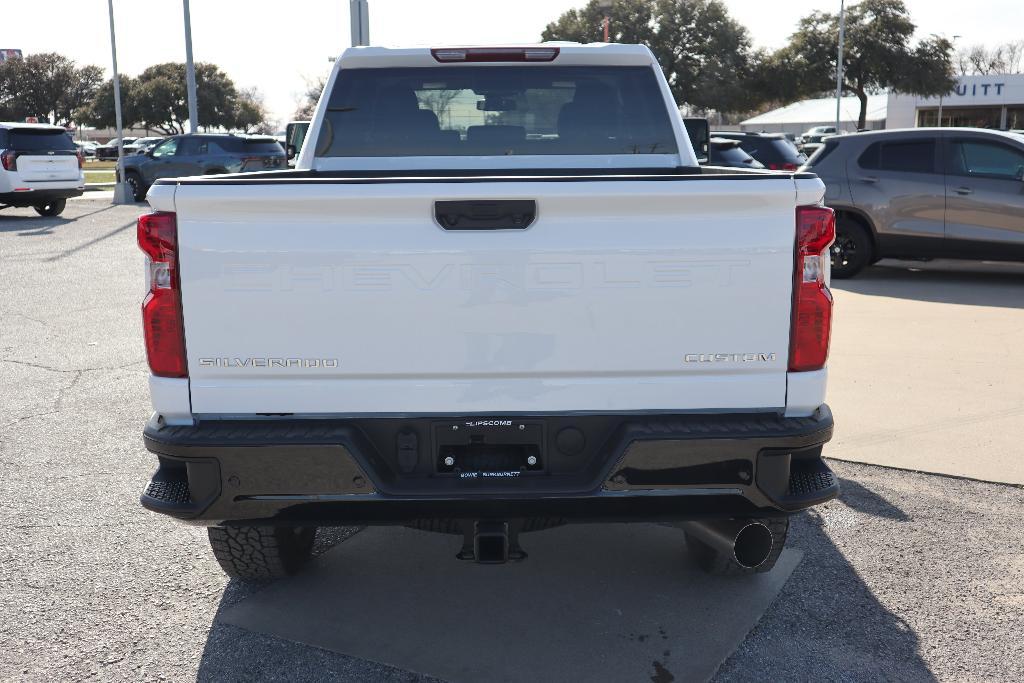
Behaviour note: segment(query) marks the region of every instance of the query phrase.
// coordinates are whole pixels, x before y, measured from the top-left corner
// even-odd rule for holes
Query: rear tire
[[[64,210],[66,206],[66,199],[58,199],[45,204],[37,205],[32,208],[41,216],[48,217],[52,217],[60,215]]]
[[[772,571],[784,548],[788,533],[789,517],[775,518],[750,519],[749,522],[765,524],[772,533],[772,549],[767,559],[756,567],[750,568],[739,564],[731,554],[722,553],[689,533],[685,534],[689,553],[697,565],[706,573],[719,576],[747,576]]]
[[[232,527],[208,527],[210,544],[214,555],[224,572],[231,577],[248,580],[262,580],[280,578],[294,574],[311,558],[317,527],[232,526]]]
[[[125,176],[125,180],[131,188],[134,201],[141,202],[145,200],[147,189],[144,185],[140,175],[137,173],[132,171],[128,171]]]
[[[840,216],[837,221],[835,241],[830,249],[832,278],[843,279],[852,277],[861,271],[866,266],[874,262],[875,258],[872,240],[868,230],[859,222],[847,216]]]

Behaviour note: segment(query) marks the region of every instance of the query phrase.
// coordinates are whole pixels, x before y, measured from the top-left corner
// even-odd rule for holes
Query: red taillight
[[[828,250],[835,238],[835,217],[832,209],[818,206],[797,207],[796,220],[797,238],[791,338],[790,345],[789,370],[795,372],[821,369],[826,364],[829,348],[833,299],[826,282],[826,271],[829,257]]]
[[[435,48],[430,51],[436,61],[444,62],[553,62],[559,54],[561,48],[553,47],[509,47],[507,48]]]
[[[78,149],[76,153],[77,158],[78,162],[78,166],[80,170],[84,168],[84,155],[81,149]]]
[[[149,365],[153,374],[162,377],[187,377],[187,371],[177,258],[177,239],[176,216],[170,212],[156,212],[140,216],[137,225],[137,235],[139,246],[146,253],[149,278],[149,291],[142,305],[144,333]]]
[[[12,150],[6,150],[0,153],[0,163],[6,171],[17,171],[17,166],[16,160],[17,158],[17,153]]]
[[[799,166],[798,164],[790,162],[786,162],[781,165],[781,170],[790,171],[794,171],[798,170]]]

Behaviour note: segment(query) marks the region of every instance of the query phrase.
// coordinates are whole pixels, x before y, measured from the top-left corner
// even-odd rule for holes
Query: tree
[[[101,84],[89,102],[80,108],[76,114],[76,119],[85,124],[99,128],[114,128],[116,123],[113,82],[111,78]],[[138,80],[130,76],[120,75],[119,80],[123,127],[130,128],[139,122],[137,101],[139,85]]]
[[[239,90],[237,98],[235,119],[232,126],[241,130],[246,134],[255,133],[265,134],[271,132],[271,127],[267,120],[267,115],[263,95],[256,87]]]
[[[955,86],[952,51],[952,44],[944,38],[932,35],[911,46],[915,27],[902,0],[864,0],[847,10],[846,25],[843,90],[855,94],[860,101],[858,128],[864,128],[866,121],[868,94],[885,90],[928,97],[948,94]],[[801,20],[797,32],[792,36],[790,44],[774,57],[776,64],[784,64],[795,91],[805,95],[825,93],[835,86],[839,15],[822,12],[814,12]]]
[[[184,133],[188,119],[188,106],[185,65],[181,63],[165,63],[152,66],[143,71],[138,78],[138,87],[136,97],[138,121],[167,135]],[[238,112],[236,88],[230,78],[215,65],[206,63],[195,63],[198,124],[204,128],[233,127]]]
[[[78,67],[73,60],[56,53],[39,53],[22,58],[8,59],[0,64],[0,108],[7,119],[22,119],[28,116],[35,116],[50,123],[66,126],[74,121],[76,112],[90,101],[103,80],[101,68],[94,66]]]
[[[17,120],[23,116],[21,108],[22,103],[17,99],[16,94],[21,91],[20,85],[23,74],[14,62],[21,59],[9,59],[0,63],[0,120]]]
[[[979,44],[964,49],[958,52],[956,58],[957,70],[962,75],[1014,74],[1024,72],[1024,40],[1005,43],[991,49]]]
[[[640,43],[648,46],[661,64],[676,101],[703,110],[711,109],[728,111],[751,108],[756,103],[754,94],[746,85],[753,68],[750,40],[746,29],[730,17],[725,5],[719,0],[616,0],[607,12],[610,19],[610,39],[614,42]],[[572,40],[586,43],[603,41],[603,19],[606,13],[592,0],[584,8],[567,12],[546,27],[542,34],[543,40]]]
[[[306,88],[297,106],[294,116],[294,120],[310,120],[314,113],[326,83],[325,79],[321,77],[313,80],[306,79]]]

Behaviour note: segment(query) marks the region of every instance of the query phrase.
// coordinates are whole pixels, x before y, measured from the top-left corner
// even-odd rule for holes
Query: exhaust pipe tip
[[[681,527],[695,539],[720,554],[731,558],[736,564],[745,569],[755,569],[766,563],[771,556],[775,541],[772,531],[766,524],[756,520],[709,520],[684,522]]]
[[[765,563],[771,555],[774,543],[773,534],[767,526],[759,522],[755,522],[744,525],[736,535],[733,547],[733,555],[736,562],[743,567],[749,569],[754,569]]]

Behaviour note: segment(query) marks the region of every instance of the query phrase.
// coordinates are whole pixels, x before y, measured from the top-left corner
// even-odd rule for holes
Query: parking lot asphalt
[[[833,282],[835,306],[828,400],[837,416],[835,437],[828,450],[831,457],[901,468],[1024,485],[1024,330],[1024,263],[916,262],[884,261],[853,279]]]
[[[63,218],[39,218],[30,209],[0,211],[0,643],[0,680],[430,680],[422,674],[346,655],[233,625],[220,618],[274,586],[227,581],[209,555],[204,532],[142,511],[136,500],[153,467],[139,436],[150,411],[138,311],[143,292],[141,259],[134,243],[134,221],[144,206],[114,207],[103,201],[71,201]],[[1024,535],[1018,522],[1024,499],[1022,488],[834,461],[844,489],[840,499],[794,518],[789,545],[803,556],[770,607],[716,672],[714,680],[1021,680],[1024,663]],[[1004,393],[1023,378],[1007,358],[1020,334],[1019,318],[1005,312],[1023,281],[999,277],[1004,306],[981,303],[992,292],[988,266],[935,266],[921,279],[897,264],[869,270],[864,278],[837,285],[837,338],[833,350],[832,401],[837,420],[837,454],[865,427],[878,424],[875,435],[856,446],[864,453],[883,448],[919,459],[929,455],[954,462],[963,450],[958,429],[928,431],[926,422],[886,437],[889,416],[926,411],[916,404],[979,406],[991,384],[1011,410],[1018,394]],[[942,327],[970,343],[972,330],[997,354],[987,362],[959,362],[961,355],[923,353],[912,361],[929,378],[919,389],[886,379],[904,370],[899,362],[870,356],[892,353],[883,340],[898,319],[911,326],[925,309],[931,331]],[[325,562],[344,562],[354,530],[332,530],[317,541]],[[994,442],[1019,461],[1020,447],[998,441],[1020,424],[1011,413],[990,425]],[[647,679],[684,680],[650,662]],[[547,602],[555,595],[523,587],[521,600]],[[710,630],[716,628],[714,611],[688,616]],[[396,618],[394,639],[416,639],[405,622]],[[843,385],[853,383],[874,383],[859,401]],[[878,316],[856,313],[861,298],[878,307]],[[677,548],[668,548],[658,562],[684,561]],[[481,625],[502,618],[481,609]],[[981,457],[986,445],[979,442],[967,456]],[[686,594],[664,596],[685,605]],[[341,613],[335,619],[359,619],[359,614]],[[522,641],[511,631],[509,649]],[[845,338],[864,340],[856,349]]]

